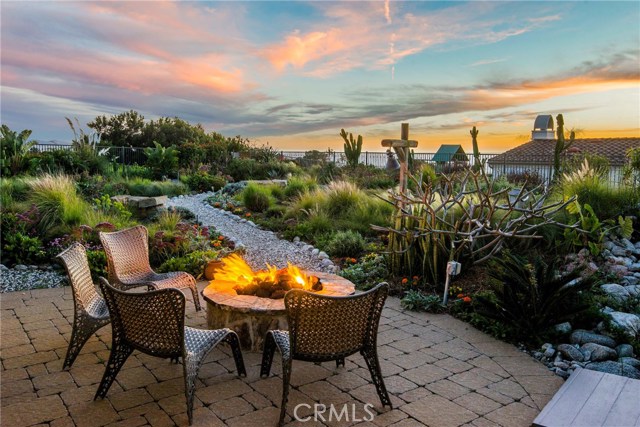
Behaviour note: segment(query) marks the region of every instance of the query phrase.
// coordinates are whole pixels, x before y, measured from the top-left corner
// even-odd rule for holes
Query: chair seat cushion
[[[86,308],[87,313],[92,317],[97,319],[106,320],[110,319],[108,308],[105,300],[101,297],[99,295],[95,295],[95,297],[89,303]]]
[[[231,330],[226,328],[222,329],[210,330],[198,329],[185,326],[185,332],[184,336],[185,344],[185,349],[188,354],[198,354],[204,352],[206,352],[224,339]]]

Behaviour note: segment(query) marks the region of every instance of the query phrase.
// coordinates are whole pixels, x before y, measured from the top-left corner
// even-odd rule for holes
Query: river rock
[[[584,330],[577,329],[573,332],[570,337],[570,342],[573,344],[578,344],[580,345],[588,343],[594,343],[606,346],[607,347],[613,348],[617,345],[613,338],[607,336],[594,333]]]
[[[640,379],[640,370],[639,370],[628,364],[618,362],[610,361],[605,361],[601,362],[596,362],[590,363],[586,365],[586,369],[618,375],[627,377],[635,379]]]
[[[629,344],[619,344],[615,349],[617,353],[618,357],[622,358],[623,357],[633,357],[634,355],[634,351],[633,347]]]
[[[635,368],[640,370],[640,360],[637,359],[632,357],[621,357],[618,362],[628,365],[632,366]]]
[[[627,285],[629,286],[625,286],[625,289],[631,297],[640,297],[640,285]],[[634,278],[636,277],[633,278],[637,280],[639,279]]]
[[[554,326],[554,329],[557,333],[562,334],[568,334],[571,332],[572,328],[571,324],[568,322],[563,322],[565,323],[561,323]]]
[[[552,346],[548,346],[550,347],[546,348],[543,354],[543,356],[548,358],[551,359],[554,355],[556,352],[556,351]]]
[[[626,335],[632,338],[638,337],[640,330],[640,317],[634,314],[621,312],[613,312],[609,314],[613,323],[618,327],[622,329]]]
[[[608,295],[608,297],[620,303],[624,303],[630,296],[629,292],[625,287],[618,284],[612,283],[604,284],[600,286],[601,290]]]
[[[593,362],[608,360],[617,359],[617,352],[612,348],[593,343],[587,343],[581,346],[580,351],[584,353],[583,349],[591,353],[588,359]]]
[[[560,352],[566,359],[573,360],[580,362],[584,362],[584,357],[582,353],[578,349],[571,345],[567,344],[560,344],[557,348],[558,352]]]

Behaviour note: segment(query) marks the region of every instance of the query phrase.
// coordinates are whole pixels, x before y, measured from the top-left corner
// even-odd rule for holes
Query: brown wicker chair
[[[74,304],[74,319],[71,337],[63,365],[63,369],[70,368],[86,342],[93,333],[110,322],[109,312],[105,301],[98,293],[92,280],[85,248],[81,243],[75,243],[55,257],[60,259],[66,268],[72,289]]]
[[[121,368],[134,349],[153,356],[176,359],[182,356],[188,419],[192,423],[193,402],[195,391],[195,380],[202,362],[211,350],[222,341],[230,345],[239,375],[246,376],[245,368],[237,334],[229,329],[206,330],[190,328],[184,325],[185,311],[185,297],[178,289],[167,289],[138,293],[121,291],[111,286],[103,277],[99,283],[111,314],[112,326],[112,346],[110,356],[102,379],[94,398],[104,398]]]
[[[201,306],[195,280],[191,275],[185,272],[156,273],[151,268],[149,263],[148,234],[146,227],[140,225],[116,232],[100,232],[99,235],[107,256],[109,282],[123,289],[140,286],[147,286],[152,289],[179,288],[177,289],[190,288],[194,303],[197,311],[201,310]]]
[[[381,312],[388,293],[388,284],[382,283],[368,292],[346,297],[331,297],[300,290],[291,290],[285,296],[285,304],[290,331],[274,330],[269,331],[266,336],[261,367],[261,377],[269,376],[276,346],[282,355],[283,377],[283,392],[279,424],[283,424],[285,416],[291,374],[292,360],[319,362],[335,360],[337,365],[344,364],[345,357],[359,352],[365,359],[382,404],[392,406],[383,380],[377,355],[377,333]]]

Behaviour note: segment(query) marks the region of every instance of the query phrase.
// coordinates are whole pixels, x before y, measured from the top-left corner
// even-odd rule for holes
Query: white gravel
[[[254,269],[264,269],[266,262],[279,268],[286,267],[288,262],[308,270],[334,272],[338,269],[328,258],[326,254],[303,242],[292,242],[278,238],[274,232],[260,229],[252,222],[220,209],[215,208],[204,201],[214,193],[202,193],[196,195],[175,197],[168,201],[167,207],[179,207],[189,209],[203,225],[215,228],[220,233],[235,243],[237,247],[244,247],[246,251],[244,257],[248,264]]]
[[[66,277],[63,273],[52,270],[49,266],[40,268],[36,266],[16,265],[14,268],[10,269],[0,263],[0,293],[19,291],[23,291],[32,289],[53,288],[61,287],[66,285]]]

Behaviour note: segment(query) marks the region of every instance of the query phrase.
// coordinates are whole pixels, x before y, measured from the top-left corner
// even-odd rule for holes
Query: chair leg
[[[238,335],[234,332],[230,332],[223,340],[230,345],[236,366],[239,376],[242,376],[246,377],[246,371],[241,350]]]
[[[336,359],[336,368],[339,368],[340,366],[344,367],[345,365],[345,358],[343,357]]]
[[[199,370],[200,364],[198,360],[193,360],[188,357],[183,357],[183,369],[185,384],[185,394],[187,406],[187,412],[189,424],[190,426],[192,424],[193,412],[193,404],[195,392],[195,382]]]
[[[79,354],[84,345],[94,332],[102,326],[99,322],[94,321],[85,314],[83,313],[76,313],[74,317],[74,322],[71,337],[63,365],[63,370],[70,368]]]
[[[289,357],[286,361],[283,356],[282,366],[283,370],[283,390],[281,408],[278,426],[283,426],[286,412],[286,404],[287,404],[290,385],[290,381],[292,365],[292,361]]]
[[[369,348],[361,350],[361,353],[364,358],[370,372],[373,382],[375,386],[383,407],[388,405],[392,409],[392,405],[386,389],[381,371],[376,349],[374,348]]]
[[[193,298],[194,304],[197,312],[201,310],[201,304],[199,298],[197,287],[195,279],[191,278],[190,277],[190,282],[189,287],[191,291]]]
[[[261,365],[261,370],[260,374],[261,378],[265,378],[269,376],[276,347],[275,341],[271,332],[267,332],[265,339],[263,350],[263,355]]]
[[[103,377],[95,395],[94,400],[105,397],[109,389],[121,368],[133,351],[133,348],[115,336],[112,343],[112,347],[109,359],[107,363]]]

